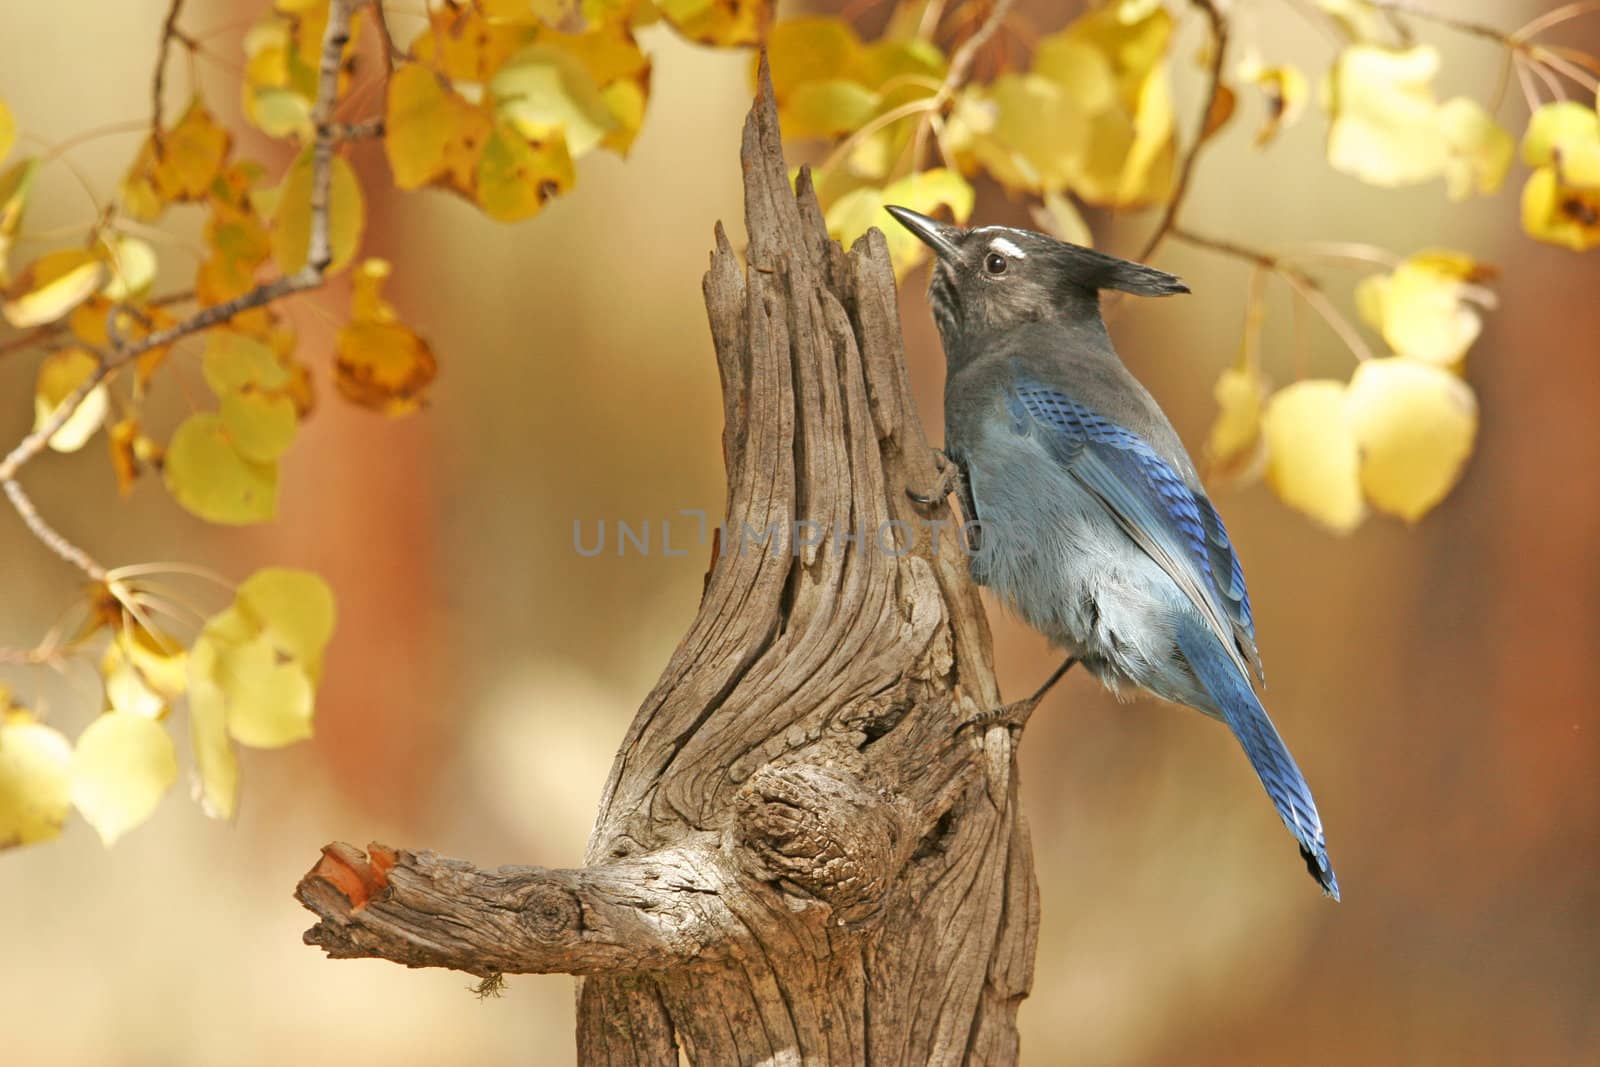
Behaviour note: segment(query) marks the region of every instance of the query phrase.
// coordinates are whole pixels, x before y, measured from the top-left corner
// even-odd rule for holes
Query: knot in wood
[[[533,887],[524,894],[521,904],[521,922],[530,936],[541,943],[552,944],[576,936],[581,919],[580,907],[574,893],[554,883],[543,883]]]
[[[792,764],[762,767],[741,789],[737,801],[738,827],[742,842],[764,875],[831,905],[845,923],[865,917],[878,910],[896,862],[897,819],[891,806],[863,788],[853,776],[834,768]]]

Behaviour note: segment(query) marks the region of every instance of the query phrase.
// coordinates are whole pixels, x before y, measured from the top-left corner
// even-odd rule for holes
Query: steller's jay
[[[1099,293],[1107,288],[1149,297],[1189,292],[1170,274],[1025,230],[994,226],[967,229],[948,225],[899,206],[887,211],[936,253],[928,296],[947,356],[945,455],[967,519],[978,525],[972,575],[1071,656],[1055,677],[1079,661],[1115,693],[1134,686],[1224,721],[1240,743],[1319,885],[1335,900],[1340,895],[1309,786],[1253,690],[1251,672],[1262,673],[1242,567],[1183,445],[1154,399],[1117,357],[1101,315]],[[1020,726],[1054,678],[1034,698],[1000,710],[996,716]]]

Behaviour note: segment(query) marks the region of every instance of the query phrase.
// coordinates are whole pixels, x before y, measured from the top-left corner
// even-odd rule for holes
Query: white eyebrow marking
[[[994,239],[990,244],[991,249],[997,250],[1019,260],[1026,258],[1026,253],[1008,238],[1002,236]]]

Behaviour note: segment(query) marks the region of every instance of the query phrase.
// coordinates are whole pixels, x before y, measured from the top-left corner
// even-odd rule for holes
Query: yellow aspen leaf
[[[946,208],[957,223],[965,223],[975,203],[971,185],[958,173],[940,167],[913,174],[883,188],[865,187],[846,194],[833,203],[826,212],[826,222],[831,235],[848,247],[870,228],[877,227],[884,232],[896,276],[902,276],[925,257],[926,247],[901,226],[885,225],[889,218],[883,210],[886,205],[899,205],[931,216]]]
[[[527,4],[501,5],[492,11],[482,3],[452,1],[428,6],[429,27],[411,43],[412,54],[453,81],[485,83],[512,54],[538,32],[538,24]]]
[[[1303,380],[1281,389],[1269,399],[1262,417],[1262,433],[1267,449],[1267,482],[1283,501],[1337,532],[1346,533],[1358,526],[1364,517],[1358,444],[1347,411],[1345,383],[1332,380]]]
[[[184,649],[174,638],[159,632],[154,633],[139,624],[129,624],[118,630],[115,640],[125,655],[136,667],[145,681],[155,692],[170,700],[182,695],[186,688],[187,665]]]
[[[1207,439],[1208,476],[1226,480],[1244,480],[1258,473],[1266,455],[1262,432],[1263,413],[1268,386],[1257,370],[1246,365],[1224,369],[1212,391],[1219,410]]]
[[[1472,450],[1478,421],[1476,399],[1469,385],[1447,369],[1403,357],[1363,361],[1355,371],[1346,399],[1350,421],[1361,451],[1361,482],[1371,503],[1380,509],[1414,523],[1439,503],[1455,485]]]
[[[1255,67],[1245,74],[1261,91],[1265,104],[1265,115],[1255,140],[1256,147],[1260,148],[1270,144],[1281,131],[1293,125],[1303,113],[1309,98],[1309,86],[1306,78],[1296,67],[1285,65],[1268,68]]]
[[[392,266],[388,261],[378,258],[367,258],[359,264],[353,276],[351,308],[352,321],[375,322],[392,322],[397,320],[396,309],[382,296],[382,287],[392,272]]]
[[[272,645],[263,634],[244,643],[223,648],[218,655],[215,679],[225,698],[228,731],[238,743],[258,748],[280,747],[311,737],[315,695],[311,681],[300,663],[278,662]]]
[[[233,448],[245,459],[260,464],[271,464],[284,454],[292,443],[297,429],[296,407],[290,397],[256,392],[230,392],[220,396],[219,413]]]
[[[119,190],[123,213],[134,220],[152,221],[160,217],[165,209],[167,201],[156,181],[157,158],[154,142],[147,137],[120,183]]]
[[[427,344],[410,329],[396,322],[351,322],[339,331],[336,344],[335,380],[340,393],[352,403],[392,416],[410,414],[423,404],[425,391],[437,375],[437,363]]]
[[[1042,38],[1034,55],[1031,72],[1056,84],[1078,109],[1086,113],[1097,113],[1118,105],[1117,72],[1109,55],[1103,50],[1067,30]]]
[[[99,370],[99,359],[89,351],[79,348],[68,348],[52,353],[40,364],[34,400],[36,430],[42,428],[57,412],[66,400]],[[71,452],[79,450],[103,423],[109,408],[109,394],[104,383],[94,387],[81,401],[74,412],[49,438],[48,445],[58,452]]]
[[[324,580],[314,573],[293,568],[269,567],[258,571],[240,585],[236,597],[236,605],[246,623],[265,637],[277,656],[298,662],[312,680],[319,679],[323,653],[333,634],[336,622],[336,608],[332,591]]]
[[[1368,45],[1352,45],[1340,54],[1330,78],[1330,99],[1333,115],[1326,150],[1332,167],[1374,185],[1394,187],[1426,181],[1443,174],[1447,158],[1446,144],[1431,83],[1441,63],[1437,50],[1427,44],[1403,51]]]
[[[156,720],[165,719],[168,709],[167,700],[150,685],[131,658],[125,652],[121,642],[114,640],[107,645],[101,661],[100,670],[108,703],[112,710]]]
[[[621,155],[627,155],[642,126],[648,97],[649,73],[648,69],[638,80],[622,79],[605,86],[601,92],[614,120],[614,124],[602,142],[603,146]]]
[[[833,79],[802,84],[791,93],[782,114],[783,128],[786,136],[799,140],[829,138],[845,134],[861,127],[878,112],[881,102],[879,94],[852,80]]]
[[[406,64],[390,77],[386,107],[384,143],[386,155],[397,187],[413,189],[444,179],[466,194],[472,191],[474,165],[488,134],[489,121],[483,112],[440,81],[438,74],[422,64]]]
[[[1011,190],[1040,193],[1059,192],[1070,186],[1080,186],[1090,142],[1090,116],[1075,105],[1073,98],[1054,81],[1035,74],[1009,74],[998,77],[986,93],[973,92],[957,110],[971,134],[971,147],[975,159],[997,180]]]
[[[627,154],[642,125],[650,87],[651,63],[639,47],[626,23],[619,19],[595,22],[581,35],[541,29],[539,41],[574,56],[582,63],[597,86],[612,118],[601,146],[623,155]]]
[[[163,133],[155,147],[154,178],[157,190],[166,202],[202,199],[225,161],[230,145],[230,137],[197,96],[176,125]]]
[[[188,710],[191,749],[195,763],[196,777],[194,789],[195,798],[208,817],[230,821],[235,814],[238,788],[238,768],[237,757],[227,730],[226,702],[222,689],[214,682],[216,651],[203,635],[190,658],[191,676]]]
[[[1600,245],[1600,119],[1594,110],[1576,102],[1566,101],[1544,105],[1532,117],[1522,145],[1523,161],[1535,169],[1524,188],[1521,206],[1524,231],[1537,239],[1581,252]]]
[[[790,94],[807,84],[853,75],[863,54],[862,42],[852,27],[840,18],[824,16],[807,16],[782,20],[773,27],[767,41],[768,59],[775,97],[782,108]]]
[[[570,156],[577,158],[599,145],[616,122],[596,83],[580,59],[567,52],[538,43],[518,51],[494,76],[489,84],[499,118],[515,126],[528,140],[536,142],[559,136],[564,138]]]
[[[1116,205],[1122,207],[1138,207],[1165,200],[1171,193],[1176,148],[1174,115],[1170,83],[1164,66],[1155,66],[1141,85],[1136,112],[1133,121],[1133,136],[1123,166],[1117,190]]]
[[[1600,189],[1570,186],[1563,183],[1555,166],[1537,168],[1524,187],[1521,204],[1523,229],[1531,236],[1539,240],[1581,252],[1600,246]]]
[[[685,37],[696,42],[724,47],[759,43],[772,18],[772,5],[769,0],[656,0],[657,10]]]
[[[1457,97],[1440,106],[1438,116],[1448,154],[1445,164],[1447,194],[1454,202],[1466,199],[1476,192],[1485,196],[1496,192],[1503,183],[1515,154],[1516,146],[1510,134],[1502,128],[1482,106],[1469,98]]]
[[[0,850],[50,839],[58,835],[70,810],[72,749],[70,744],[60,732],[35,720],[28,712],[10,707],[9,698],[0,692]]]
[[[13,327],[23,328],[49,323],[65,315],[99,288],[103,279],[103,266],[90,251],[82,249],[66,249],[49,253],[32,262],[15,278],[7,289],[0,310]]]
[[[137,301],[147,295],[155,279],[158,263],[154,249],[146,241],[125,234],[102,239],[97,248],[110,276],[102,292],[112,302]]]
[[[1590,187],[1600,186],[1600,117],[1594,108],[1574,101],[1560,101],[1541,106],[1531,117],[1522,145],[1523,160],[1529,167],[1558,166],[1563,180],[1574,185]]]
[[[268,521],[276,514],[278,475],[276,464],[254,462],[241,454],[233,444],[220,414],[202,411],[188,417],[176,429],[165,453],[164,474],[167,487],[179,504],[198,517],[214,523],[236,525]]]
[[[108,847],[149,817],[178,774],[173,742],[160,723],[140,715],[112,710],[100,716],[81,733],[71,760],[71,800]]]
[[[17,132],[17,127],[14,116],[10,109],[4,102],[0,100],[0,160],[4,159],[9,154],[15,143]]]
[[[297,159],[279,187],[270,232],[273,257],[280,271],[288,275],[306,265],[310,241],[313,170],[311,154],[307,151]],[[349,263],[359,248],[365,224],[365,205],[361,185],[348,161],[343,156],[333,156],[331,168],[329,200],[330,272],[337,272]]]
[[[33,179],[38,163],[37,159],[29,158],[17,162],[0,176],[0,285],[9,285],[10,281],[7,264],[10,248],[16,237],[26,206]]]
[[[576,178],[564,139],[555,138],[535,143],[509,124],[499,122],[486,142],[477,171],[477,196],[479,204],[490,217],[500,221],[516,221],[535,216],[546,202],[570,189]]]
[[[1357,284],[1356,304],[1363,321],[1380,330],[1386,342],[1396,354],[1448,367],[1459,362],[1480,334],[1483,324],[1478,305],[1492,306],[1492,294],[1474,283],[1493,272],[1462,253],[1424,252],[1407,258],[1391,274],[1370,276]]]
[[[117,482],[120,496],[126,497],[130,495],[134,484],[142,470],[142,463],[138,456],[135,443],[140,435],[139,422],[131,416],[120,420],[107,428],[107,437],[112,466]]]

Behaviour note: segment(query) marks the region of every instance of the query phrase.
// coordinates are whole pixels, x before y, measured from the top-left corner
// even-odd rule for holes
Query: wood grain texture
[[[1010,732],[963,725],[998,702],[987,627],[947,506],[915,506],[905,490],[932,488],[940,479],[907,388],[892,272],[882,235],[872,230],[847,254],[829,239],[806,172],[792,191],[765,68],[742,146],[749,249],[743,263],[719,226],[704,289],[726,405],[727,515],[699,613],[620,745],[582,870],[483,869],[423,852],[330,845],[297,894],[321,920],[305,937],[335,957],[372,956],[475,973],[564,972],[579,975],[578,1048],[584,1065],[648,1065],[703,1064],[1007,1064],[1017,1060],[1016,1008],[1030,987],[1039,913],[1031,852],[1018,808]]]

